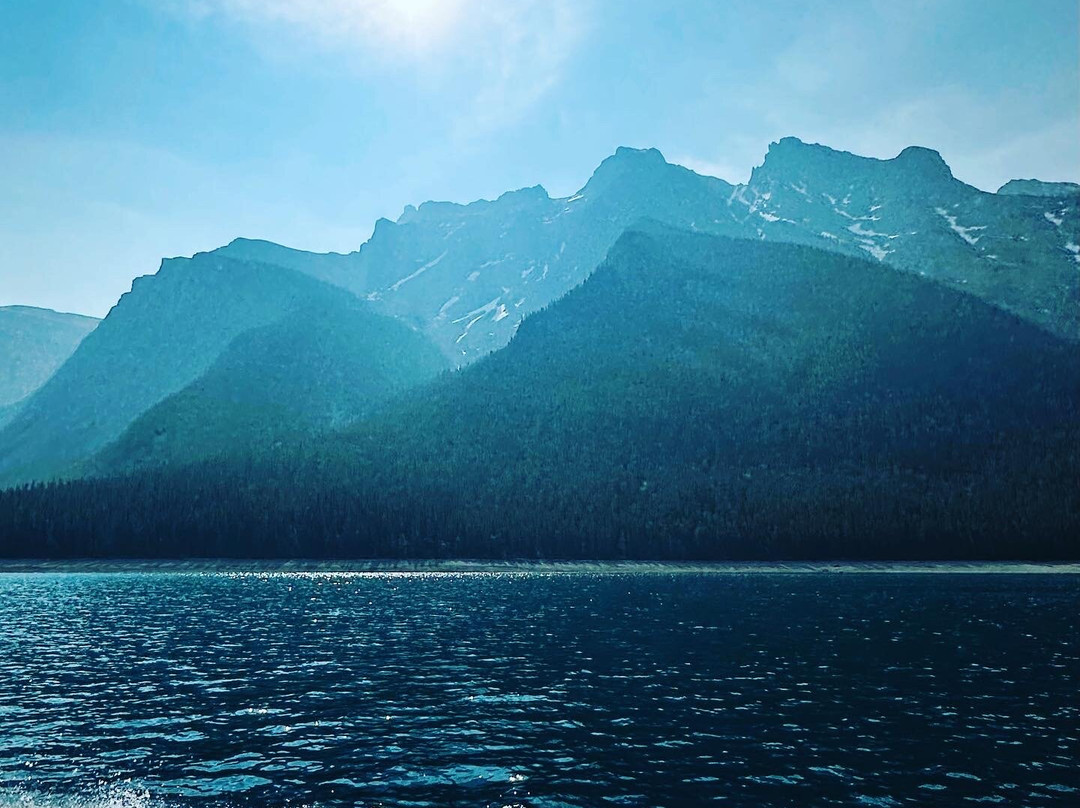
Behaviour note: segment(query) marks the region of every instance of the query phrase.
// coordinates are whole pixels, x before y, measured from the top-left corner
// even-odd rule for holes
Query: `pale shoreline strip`
[[[0,574],[53,573],[133,573],[372,574],[419,573],[442,574],[478,573],[612,574],[656,573],[739,574],[1065,574],[1080,575],[1080,562],[920,561],[714,562],[499,560],[393,560],[377,559],[331,560],[191,559],[185,560],[123,559],[48,560],[20,559],[0,559]]]

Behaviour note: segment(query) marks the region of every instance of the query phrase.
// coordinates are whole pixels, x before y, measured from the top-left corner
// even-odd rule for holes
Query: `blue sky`
[[[772,141],[788,134],[867,155],[889,158],[911,143],[938,148],[959,178],[990,191],[1013,176],[1080,181],[1080,4],[1075,0],[828,0],[684,0],[156,0],[3,0],[0,11],[0,305],[21,303],[103,315],[136,276],[156,271],[160,258],[214,248],[237,236],[262,237],[304,249],[348,251],[362,244],[378,216],[396,218],[405,204],[434,199],[466,201],[541,182],[553,195],[568,195],[619,145],[658,146],[668,159],[734,182],[745,181]]]

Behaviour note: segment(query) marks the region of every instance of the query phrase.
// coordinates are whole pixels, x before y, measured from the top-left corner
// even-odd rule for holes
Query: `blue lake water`
[[[1074,575],[541,573],[459,574],[218,573],[0,574],[0,806],[296,805],[447,806],[725,806],[1080,805],[1080,577]]]

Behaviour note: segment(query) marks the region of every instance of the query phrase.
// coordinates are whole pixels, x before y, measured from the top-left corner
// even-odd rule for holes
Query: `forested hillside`
[[[235,338],[204,375],[142,414],[117,440],[100,452],[86,470],[99,474],[151,466],[182,464],[222,455],[264,451],[282,442],[345,427],[390,397],[422,383],[450,366],[426,336],[391,318],[374,313],[370,304],[341,292],[309,304],[271,324],[252,329]]]
[[[212,463],[0,493],[0,552],[6,555],[706,558],[979,558],[1076,556],[1079,531],[1080,364],[1075,346],[964,293],[878,263],[801,246],[712,237],[652,227],[624,235],[596,273],[566,297],[526,320],[509,347],[458,373],[441,376],[339,434]]]
[[[321,326],[347,328],[349,337],[360,339],[373,322],[370,305],[364,305],[352,294],[289,268],[203,253],[191,259],[168,259],[156,275],[136,279],[132,288],[46,383],[29,397],[0,432],[0,485],[80,474],[94,455],[119,438],[140,415],[196,382],[219,361],[228,362],[241,374],[216,384],[235,387],[259,383],[253,368],[263,360],[267,365],[257,371],[269,383],[275,364],[304,366],[320,326],[317,320],[333,312]],[[269,351],[266,341],[234,342],[241,334],[291,318],[298,338],[278,342],[276,351]],[[379,338],[380,329],[390,328],[404,342],[391,350],[408,352],[418,337],[401,323],[376,327],[371,334]],[[366,346],[356,343],[339,357],[347,367]],[[214,435],[220,449],[229,448],[230,434],[227,429]],[[280,430],[304,430],[308,422],[279,424]],[[203,412],[198,418],[228,419],[232,414]],[[344,347],[345,339],[323,344],[324,349]],[[313,332],[307,335],[302,322],[306,312]],[[262,356],[240,357],[246,348]],[[332,365],[339,358],[324,355]],[[349,325],[354,315],[363,321]],[[312,374],[296,376],[312,381]],[[231,359],[221,357],[231,349]],[[333,388],[324,393],[333,399]]]

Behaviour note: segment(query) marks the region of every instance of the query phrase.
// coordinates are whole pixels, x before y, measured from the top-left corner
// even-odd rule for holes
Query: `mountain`
[[[18,551],[33,554],[229,555],[717,558],[750,557],[1058,557],[1076,555],[1080,521],[1074,485],[1080,468],[1080,360],[1073,344],[940,282],[865,259],[798,245],[707,236],[652,225],[621,237],[599,270],[559,301],[526,319],[506,349],[411,392],[333,437],[320,439],[300,450],[0,494],[0,536],[18,537]]]
[[[271,261],[337,284],[375,303],[380,310],[425,331],[454,364],[464,365],[506,344],[525,315],[556,300],[587,277],[625,228],[646,217],[678,226],[697,226],[723,233],[727,223],[706,221],[708,212],[723,210],[733,188],[728,183],[668,164],[658,151],[621,148],[602,163],[581,191],[565,199],[551,199],[541,186],[506,193],[495,200],[462,205],[436,201],[408,207],[396,222],[379,219],[370,240],[354,254],[319,256],[291,251],[268,243],[239,240],[218,251],[220,255]]]
[[[1075,245],[1080,242],[1080,198],[1047,200],[1041,198],[988,194],[956,180],[938,152],[912,146],[891,160],[874,160],[787,138],[771,146],[762,166],[756,168],[746,189],[740,189],[737,199],[764,238],[799,242],[864,254],[889,265],[950,283],[1069,339],[1080,340],[1080,292]]]
[[[1069,339],[1080,340],[1080,283],[1076,282],[1080,233],[1080,197],[1048,198],[986,193],[956,180],[938,152],[913,146],[889,161],[867,158],[786,137],[773,145],[747,185],[734,186],[666,162],[659,151],[622,148],[603,162],[581,190],[567,198],[551,199],[541,186],[509,192],[494,200],[461,205],[439,201],[407,208],[396,222],[380,219],[370,240],[355,254],[316,256],[261,242],[237,241],[218,251],[223,255],[279,263],[344,287],[429,334],[455,364],[464,365],[506,344],[524,317],[554,301],[585,279],[624,230],[645,218],[704,233],[799,243],[871,259],[950,283]]]
[[[1009,181],[999,188],[997,193],[1003,195],[1022,195],[1048,197],[1064,197],[1080,195],[1080,184],[1068,182],[1048,182],[1032,179],[1015,179]]]
[[[17,482],[72,473],[80,464],[121,435],[136,418],[168,396],[185,388],[205,374],[238,336],[254,328],[271,325],[289,315],[320,306],[341,307],[354,299],[346,292],[293,270],[268,264],[237,260],[214,254],[200,254],[191,259],[166,259],[156,275],[139,278],[104,320],[42,388],[32,395],[0,434],[0,481]]]
[[[378,418],[363,422],[335,446],[383,502],[393,502],[423,480],[424,509],[386,527],[417,542],[434,535],[468,555],[498,552],[492,536],[545,555],[661,554],[701,556],[763,553],[762,541],[786,556],[827,546],[834,553],[934,554],[936,540],[993,554],[997,542],[1019,548],[1064,541],[1079,524],[1076,495],[1080,362],[1075,346],[946,285],[873,262],[798,246],[693,235],[655,228],[623,236],[597,273],[549,309],[525,321],[509,347]]]
[[[140,415],[115,442],[101,451],[93,466],[99,473],[154,465],[181,464],[227,452],[252,451],[342,427],[362,416],[382,401],[430,379],[448,368],[448,363],[426,337],[396,320],[374,313],[370,305],[344,293],[322,295],[322,299],[288,314],[278,321],[243,332],[231,342],[201,377]]]
[[[99,320],[81,315],[59,313],[51,310],[22,306],[0,307],[0,427],[15,413],[16,405],[40,387],[75,350],[83,339],[98,326]]]
[[[553,200],[539,185],[466,205],[434,201],[406,209],[396,222],[380,219],[367,243],[352,254],[312,254],[261,241],[238,240],[211,253],[165,262],[157,276],[140,280],[56,378],[0,434],[0,481],[19,481],[66,471],[118,438],[141,413],[200,378],[239,333],[276,321],[314,294],[312,284],[333,285],[365,300],[373,309],[427,335],[453,366],[464,366],[508,344],[527,315],[543,309],[583,282],[625,230],[647,219],[701,233],[807,245],[876,262],[949,284],[1071,341],[1080,342],[1080,197],[987,194],[957,180],[937,152],[912,146],[891,160],[870,159],[785,137],[772,145],[748,184],[737,186],[667,163],[658,151],[621,148],[601,163],[583,189],[567,198]]]

